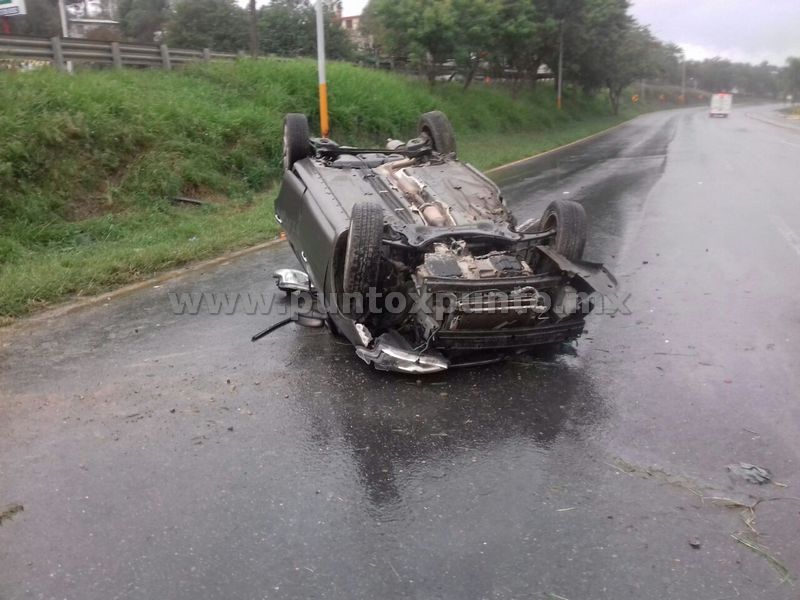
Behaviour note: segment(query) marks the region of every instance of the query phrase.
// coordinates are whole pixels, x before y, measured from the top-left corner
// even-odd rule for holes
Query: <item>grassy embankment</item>
[[[70,77],[49,71],[29,73],[0,72],[0,238],[0,323],[70,296],[93,294],[183,263],[270,239],[278,233],[271,207],[280,164],[282,115],[290,111],[308,113],[313,127],[316,118],[315,71],[312,61],[265,61],[192,67],[172,74],[156,71],[82,72]],[[478,86],[463,94],[459,86],[443,85],[432,92],[421,81],[334,63],[330,68],[333,138],[348,142],[379,142],[388,136],[411,137],[420,112],[439,108],[449,114],[457,133],[461,157],[485,169],[572,141],[633,116],[631,112],[612,118],[604,98],[568,98],[563,112],[554,111],[550,87],[524,93],[514,101],[506,91]],[[206,206],[175,206],[169,200],[178,194],[206,200]]]

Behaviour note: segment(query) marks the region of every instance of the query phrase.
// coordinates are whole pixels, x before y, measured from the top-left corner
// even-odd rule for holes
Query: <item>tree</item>
[[[734,87],[733,68],[733,64],[728,60],[716,56],[715,58],[703,60],[702,62],[694,61],[688,64],[687,69],[687,74],[695,79],[701,89],[709,91],[713,93],[728,91]]]
[[[61,28],[60,19],[57,2],[56,0],[27,0],[26,4],[27,8],[27,14],[22,17],[15,17],[11,19],[13,32],[19,35],[27,35],[41,37],[52,37],[61,34]]]
[[[501,77],[510,76],[512,80],[512,92],[516,96],[520,81],[529,76],[532,82],[536,81],[541,60],[541,46],[547,30],[552,25],[532,0],[523,0],[518,2],[511,0],[503,0],[498,10],[498,22],[502,24],[496,33],[493,57],[493,62]]]
[[[800,57],[790,57],[787,59],[784,77],[787,91],[793,96],[793,102],[797,102],[800,91]]]
[[[234,52],[246,48],[248,43],[248,21],[246,12],[233,0],[181,0],[177,5],[173,16],[168,25],[167,32],[167,40],[170,45],[177,47],[201,49],[210,48],[221,51]]]
[[[742,74],[742,83],[737,82],[737,87],[751,94],[774,98],[777,94],[779,90],[779,70],[776,66],[770,65],[767,61],[763,61],[758,65],[745,64]]]
[[[624,31],[616,47],[609,57],[609,62],[605,65],[604,78],[614,115],[618,114],[620,100],[623,90],[637,80],[652,76],[655,72],[655,64],[651,57],[651,52],[658,45],[647,28],[635,25]]]
[[[482,63],[488,59],[496,43],[497,32],[501,29],[499,20],[500,16],[501,3],[497,0],[453,0],[453,9],[458,16],[458,26],[455,31],[454,41],[455,45],[455,57],[457,65],[465,72],[464,83],[465,90],[469,87]]]
[[[248,7],[249,36],[250,48],[250,53],[253,58],[257,57],[259,49],[258,20],[258,15],[256,5],[256,0],[249,0]]]
[[[628,4],[627,0],[587,0],[578,13],[569,16],[565,45],[567,49],[567,68],[570,78],[574,80],[588,93],[605,86],[606,69],[615,61],[626,31],[635,25],[633,19],[627,14]]]
[[[169,0],[119,0],[118,9],[121,31],[127,39],[141,43],[154,43],[156,32],[164,30],[172,15],[170,9]]]
[[[588,37],[582,34],[587,31],[587,18],[590,24],[593,13],[589,10],[594,4],[605,5],[602,1],[593,3],[589,0],[539,0],[539,10],[541,14],[541,24],[539,28],[539,39],[534,49],[537,69],[541,63],[547,64],[551,72],[558,77],[560,68],[564,68],[563,76],[574,76],[578,71],[575,65],[586,47]],[[565,63],[559,67],[559,57],[563,49]]]
[[[571,64],[572,74],[587,93],[602,87],[606,87],[613,114],[618,113],[621,96],[624,89],[636,80],[650,76],[656,72],[656,61],[653,57],[660,44],[650,33],[648,29],[639,25],[628,13],[629,4],[627,0],[586,0],[581,16],[580,26],[571,37],[568,47],[573,46],[576,56]]]
[[[458,27],[458,15],[453,9],[453,0],[372,0],[369,10],[377,17],[386,33],[387,49],[394,56],[408,57],[414,63],[421,67],[432,86],[435,82],[438,67],[447,60],[452,59],[456,48],[456,31]]]
[[[657,72],[657,77],[666,82],[677,84],[682,83],[683,77],[683,65],[685,59],[683,50],[675,44],[658,42],[654,58],[655,68]]]
[[[264,53],[285,56],[313,56],[316,52],[316,16],[314,6],[307,0],[275,0],[262,8],[259,15],[260,47]],[[325,22],[326,52],[328,57],[334,59],[349,59],[355,54],[352,42],[345,31],[335,22],[334,15],[326,7],[324,18]]]

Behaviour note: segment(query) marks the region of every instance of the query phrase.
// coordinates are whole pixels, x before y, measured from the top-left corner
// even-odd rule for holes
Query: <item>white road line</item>
[[[800,258],[800,238],[783,219],[776,215],[771,215],[770,219],[789,245],[797,254]]]

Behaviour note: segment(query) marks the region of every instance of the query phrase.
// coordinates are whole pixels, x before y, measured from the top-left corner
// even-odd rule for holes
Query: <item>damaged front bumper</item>
[[[446,370],[450,365],[448,360],[436,351],[429,350],[419,351],[414,350],[402,336],[394,331],[380,335],[369,348],[361,346],[356,348],[356,354],[368,364],[379,370],[415,374],[429,374]]]

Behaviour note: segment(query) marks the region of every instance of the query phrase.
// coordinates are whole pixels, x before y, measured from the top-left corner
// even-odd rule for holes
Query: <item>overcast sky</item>
[[[700,59],[721,56],[732,60],[758,63],[765,60],[778,65],[783,65],[787,56],[800,56],[800,0],[633,0],[632,12],[639,22],[650,26],[652,32],[662,40],[676,43],[683,48],[689,58]],[[366,0],[343,0],[345,16],[359,14],[366,4]]]
[[[689,58],[699,59],[721,56],[732,60],[758,63],[764,60],[782,66],[789,55],[800,56],[800,0],[633,0],[632,14],[642,23],[649,25],[653,33],[662,40],[674,42],[683,48]]]

